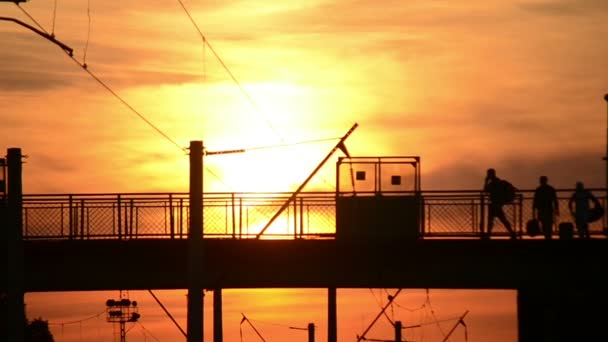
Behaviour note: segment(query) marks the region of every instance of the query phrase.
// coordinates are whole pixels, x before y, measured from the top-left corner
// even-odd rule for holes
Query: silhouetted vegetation
[[[53,336],[49,329],[48,322],[41,318],[37,318],[29,322],[26,318],[25,341],[28,342],[54,342]]]

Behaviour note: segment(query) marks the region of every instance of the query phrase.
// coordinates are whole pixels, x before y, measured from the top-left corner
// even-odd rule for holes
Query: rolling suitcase
[[[558,225],[560,239],[572,239],[574,234],[574,227],[573,223],[569,222],[563,222]]]

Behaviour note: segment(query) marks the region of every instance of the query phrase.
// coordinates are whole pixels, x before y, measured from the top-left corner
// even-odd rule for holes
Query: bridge
[[[188,328],[202,340],[202,295],[191,295],[206,289],[214,291],[214,341],[221,341],[221,290],[229,288],[328,288],[328,341],[336,342],[336,288],[432,288],[455,289],[513,289],[518,291],[519,341],[604,340],[608,335],[602,324],[608,316],[603,308],[608,303],[603,272],[608,256],[608,241],[605,237],[605,218],[591,225],[592,239],[561,239],[556,232],[553,240],[527,236],[524,223],[532,216],[532,190],[520,191],[515,201],[506,207],[507,214],[518,233],[518,240],[510,240],[500,224],[495,226],[492,239],[482,240],[487,197],[479,191],[423,191],[416,188],[394,191],[345,191],[339,186],[335,192],[259,193],[180,193],[48,194],[20,194],[20,155],[18,165],[8,177],[8,195],[3,200],[2,224],[3,234],[2,292],[6,293],[10,308],[18,308],[25,292],[137,289],[189,289]],[[562,217],[568,217],[567,204],[571,189],[558,190]],[[126,273],[117,267],[125,262],[137,264]],[[10,312],[5,319],[16,322],[15,314]],[[603,189],[594,189],[597,195],[603,194]],[[606,205],[605,196],[599,198]]]

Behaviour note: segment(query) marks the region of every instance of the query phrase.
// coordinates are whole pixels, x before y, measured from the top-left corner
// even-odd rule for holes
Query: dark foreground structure
[[[200,179],[192,182],[189,203],[189,209],[190,225],[185,237],[178,234],[171,223],[168,235],[154,238],[133,232],[138,217],[134,198],[124,208],[119,195],[116,215],[119,223],[111,235],[93,235],[85,221],[95,216],[82,214],[94,210],[94,206],[71,204],[67,207],[68,232],[55,235],[32,235],[31,217],[26,211],[21,190],[21,158],[19,149],[10,149],[9,156],[8,196],[3,196],[0,220],[2,229],[1,292],[6,305],[1,317],[8,329],[2,341],[23,341],[23,332],[13,328],[23,314],[23,296],[25,292],[145,289],[189,289],[188,341],[202,341],[202,290],[214,290],[215,318],[214,341],[221,342],[221,288],[328,288],[328,342],[337,342],[336,288],[512,289],[518,291],[519,341],[608,341],[608,331],[603,324],[608,320],[608,298],[604,273],[608,259],[608,240],[604,238],[586,239],[490,239],[442,238],[426,235],[422,218],[428,208],[415,185],[413,195],[358,197],[336,195],[335,234],[297,234],[296,229],[290,239],[261,239],[233,232],[214,238],[203,238],[203,202]],[[58,222],[51,213],[52,204],[44,203],[45,222]],[[402,179],[393,174],[387,184],[400,187]],[[391,226],[401,226],[404,221],[409,228],[391,235]],[[354,172],[359,181],[365,181],[367,175]],[[118,267],[126,262],[136,265],[127,269]],[[202,174],[202,165],[195,166],[194,174]]]

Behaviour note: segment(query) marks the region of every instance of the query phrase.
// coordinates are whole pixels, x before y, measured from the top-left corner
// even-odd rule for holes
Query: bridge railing
[[[422,235],[426,237],[479,237],[482,231],[487,231],[488,215],[487,205],[489,201],[486,195],[479,191],[427,191],[423,193],[424,199],[424,219]],[[523,190],[518,192],[514,202],[503,207],[506,217],[521,237],[525,235],[525,226],[528,220],[533,217],[533,206],[534,190]],[[560,215],[555,217],[554,234],[558,234],[557,225],[561,222],[575,222],[569,210],[569,201],[574,189],[558,189],[557,193]],[[602,236],[606,234],[605,228],[607,223],[605,215],[601,220],[589,224],[590,235]],[[495,219],[492,235],[508,236],[508,232],[499,220]],[[607,202],[604,189],[590,189],[606,209]]]
[[[25,239],[112,239],[165,238],[182,239],[187,237],[190,207],[187,193],[132,193],[128,194],[76,194],[54,195],[24,195],[23,218]],[[205,193],[203,201],[203,228],[205,237],[242,239],[253,238],[261,231],[292,193]],[[426,191],[422,192],[424,207],[424,217],[420,235],[425,238],[440,237],[478,238],[482,228],[487,226],[487,197],[479,191]],[[264,238],[290,239],[305,238],[333,238],[335,234],[336,201],[334,192],[309,192],[299,194],[289,206],[265,231]],[[533,191],[520,191],[514,204],[505,205],[505,212],[513,226],[523,236],[526,221],[532,217]],[[567,204],[573,190],[558,190],[561,216],[556,221],[572,221]],[[591,235],[603,235],[606,223],[605,218],[590,225]],[[492,235],[508,235],[501,223],[496,220]],[[593,189],[594,193],[606,208],[606,201],[603,190]]]
[[[187,192],[144,194],[79,194],[57,195],[24,195],[23,221],[24,225],[24,238],[29,239],[84,239],[187,238],[190,206]],[[291,193],[205,193],[203,201],[203,229],[206,238],[254,238],[291,195]],[[335,232],[335,193],[302,193],[292,202],[264,233],[265,238],[280,238],[327,237]]]

